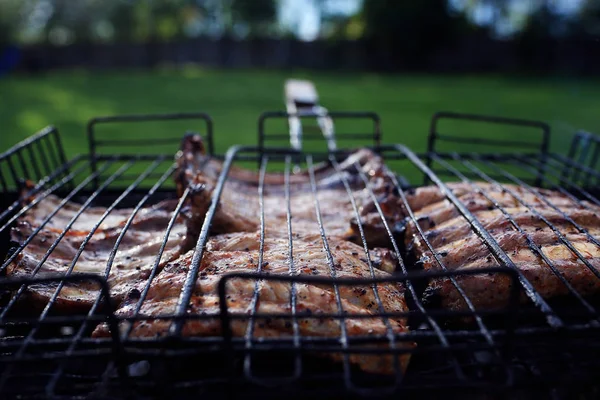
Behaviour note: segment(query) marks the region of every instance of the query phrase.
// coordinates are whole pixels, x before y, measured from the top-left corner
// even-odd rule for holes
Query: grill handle
[[[332,152],[337,150],[333,120],[332,120],[327,109],[319,105],[319,100],[317,91],[313,83],[307,80],[300,80],[290,79],[285,82],[285,100],[288,117],[290,139],[290,143],[293,149],[300,151],[302,150],[302,125],[300,116],[315,116],[320,130],[327,143],[328,151]]]

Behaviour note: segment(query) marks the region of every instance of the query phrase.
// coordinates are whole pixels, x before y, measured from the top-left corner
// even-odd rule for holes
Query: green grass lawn
[[[382,119],[384,143],[402,142],[421,152],[425,148],[430,115],[439,110],[479,113],[545,120],[552,126],[552,150],[565,152],[573,132],[578,129],[600,132],[600,81],[568,80],[556,78],[511,78],[495,76],[385,75],[367,74],[265,71],[218,71],[195,68],[181,70],[96,72],[73,71],[53,72],[35,76],[14,75],[0,79],[0,152],[49,124],[55,125],[61,133],[68,155],[88,151],[84,123],[93,116],[133,113],[189,111],[205,111],[214,118],[216,149],[221,152],[234,143],[256,144],[257,118],[263,110],[282,110],[283,83],[287,77],[309,78],[316,83],[323,105],[334,110],[369,110],[378,112]],[[137,135],[141,137],[166,136],[179,137],[187,129],[201,130],[200,125],[187,122],[176,124],[123,125],[118,128],[119,135]],[[486,135],[498,138],[523,138],[525,134],[521,131],[476,125],[472,130],[460,130],[476,137]],[[364,125],[345,124],[337,129],[347,131],[364,129]],[[460,127],[447,125],[448,133],[457,133]]]

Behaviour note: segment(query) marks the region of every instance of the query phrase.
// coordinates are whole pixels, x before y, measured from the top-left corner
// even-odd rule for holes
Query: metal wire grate
[[[408,198],[418,179],[388,174],[393,190],[440,268],[435,272],[420,272],[387,220],[369,177],[356,162],[351,172],[359,179],[351,183],[339,164],[344,152],[308,154],[291,149],[260,147],[236,147],[227,152],[174,313],[148,316],[140,313],[154,280],[162,273],[160,264],[168,241],[188,200],[197,188],[186,188],[161,228],[160,241],[133,316],[116,318],[106,282],[115,266],[115,256],[141,210],[175,194],[162,188],[172,178],[176,168],[170,155],[129,156],[125,155],[81,156],[65,160],[56,130],[47,130],[2,155],[2,183],[8,207],[0,216],[1,232],[6,238],[15,221],[56,193],[62,200],[22,244],[1,240],[7,257],[2,266],[3,271],[71,200],[80,204],[29,277],[0,279],[3,297],[1,315],[0,393],[10,396],[69,398],[93,395],[99,397],[219,394],[268,396],[263,387],[279,387],[270,396],[329,396],[342,388],[359,395],[392,395],[443,389],[546,390],[550,387],[572,387],[587,391],[600,367],[593,355],[597,346],[598,315],[594,300],[580,295],[565,278],[559,277],[571,299],[557,304],[543,297],[471,211],[448,187],[446,180],[461,181],[491,201],[480,182],[499,187],[540,218],[590,271],[598,272],[551,221],[538,214],[535,207],[510,189],[505,183],[518,184],[544,204],[562,214],[567,222],[596,246],[598,240],[538,191],[538,185],[563,193],[576,207],[591,209],[582,199],[600,206],[594,186],[582,185],[562,174],[565,163],[581,171],[593,169],[548,153],[524,154],[459,153],[432,151],[420,156],[402,145],[375,147],[395,173],[412,168],[437,186],[497,261],[488,268],[468,271],[447,269],[411,209]],[[192,315],[187,311],[194,292],[212,223],[233,167],[254,160],[260,165],[256,190],[260,223],[256,270],[224,276],[218,284],[220,315]],[[328,161],[356,220],[369,277],[364,279],[339,278],[334,262],[335,252],[322,217],[326,210],[321,203],[315,176],[315,164]],[[292,199],[298,194],[291,182],[292,167],[298,164],[307,170],[309,195],[314,211],[314,231],[319,235],[329,276],[297,275],[299,259]],[[284,172],[283,202],[288,276],[273,275],[264,270],[265,244],[270,232],[265,228],[265,175],[274,168]],[[371,199],[385,229],[389,247],[398,261],[397,274],[382,279],[376,276],[370,240],[362,223],[355,193],[360,189]],[[494,311],[477,310],[459,283],[462,276],[502,273],[512,282],[509,308]],[[126,207],[127,213],[110,251],[102,274],[90,276],[73,272],[91,239],[111,214]],[[95,206],[104,206],[62,276],[52,278],[36,276],[53,251],[85,213]],[[423,303],[422,290],[430,279],[448,277],[468,306],[464,311],[452,311]],[[94,281],[97,295],[86,311],[64,315],[56,310],[60,291],[72,283]],[[308,314],[298,308],[298,286],[305,284],[332,288],[337,312]],[[386,356],[412,353],[408,370],[403,374],[397,357],[393,357],[393,374],[385,378],[360,372],[351,362],[352,356]],[[289,312],[278,314],[259,312],[260,286],[275,281],[289,286]],[[376,315],[353,314],[343,310],[339,292],[345,288],[369,288],[376,300]],[[249,314],[232,313],[227,307],[228,281],[250,281],[254,287]],[[42,159],[36,157],[40,174],[24,160],[20,171],[15,165],[36,146],[55,140],[57,164],[47,159],[49,175],[41,176]],[[391,282],[404,285],[410,310],[390,313],[380,299],[381,286]],[[30,287],[50,281],[57,283],[42,309],[23,312],[20,299]],[[167,336],[148,339],[131,337],[132,322],[166,320],[170,327]],[[340,322],[339,336],[302,336],[300,322],[332,320]],[[188,337],[183,334],[187,323],[217,318],[222,334],[210,337]],[[279,337],[257,337],[256,325],[267,318],[289,322],[292,334]],[[369,318],[380,319],[386,328],[383,334],[357,335],[346,331],[347,323]],[[111,326],[109,338],[90,338],[90,333],[98,324],[107,322]],[[391,328],[390,319],[407,318],[410,331],[398,333]],[[235,336],[230,326],[236,321],[247,321],[245,335]],[[23,188],[22,176],[38,183],[26,185],[29,201],[24,203],[17,190]],[[559,272],[529,237],[533,249],[558,277]],[[520,226],[497,201],[494,205],[518,232]],[[131,170],[139,170],[127,185],[119,189],[115,184]],[[531,300],[527,307],[518,303],[520,290]],[[184,361],[195,363],[193,372],[185,367]],[[321,355],[331,355],[340,362],[326,360]],[[404,345],[416,341],[416,348]]]

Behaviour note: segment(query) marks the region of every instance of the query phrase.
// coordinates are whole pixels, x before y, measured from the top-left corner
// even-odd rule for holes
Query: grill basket
[[[599,206],[597,159],[599,138],[584,132],[575,135],[568,156],[548,152],[550,130],[545,123],[450,113],[437,113],[432,120],[428,150],[420,155],[403,145],[382,145],[379,117],[373,113],[328,113],[329,118],[365,118],[373,122],[373,132],[347,136],[351,141],[364,140],[387,161],[397,193],[408,210],[407,194],[423,182],[436,185],[481,238],[501,265],[469,272],[444,270],[434,273],[421,273],[394,233],[394,228],[386,225],[391,249],[400,256],[397,274],[387,279],[346,280],[334,277],[274,276],[261,271],[223,276],[219,286],[221,313],[216,317],[185,313],[199,272],[199,261],[191,265],[175,314],[157,317],[171,322],[170,336],[145,340],[118,334],[119,319],[115,316],[106,279],[97,275],[70,273],[59,276],[0,279],[1,308],[0,313],[0,392],[3,398],[74,398],[230,396],[234,397],[379,396],[410,396],[479,397],[491,392],[513,397],[536,395],[598,397],[597,379],[600,375],[597,301],[584,297],[568,286],[568,295],[555,301],[546,301],[523,276],[495,240],[445,184],[449,181],[462,181],[485,195],[478,182],[498,185],[510,193],[507,183],[516,184],[545,201],[535,186],[559,191],[581,207],[583,199]],[[209,153],[224,164],[196,249],[201,259],[208,237],[208,230],[232,166],[259,165],[259,174],[276,168],[288,177],[297,165],[313,173],[317,162],[328,162],[334,165],[350,151],[340,146],[320,152],[267,145],[284,136],[265,132],[268,119],[316,117],[311,113],[270,112],[259,117],[259,146],[233,147],[225,154],[215,154],[211,119],[203,113],[107,117],[92,120],[88,126],[90,152],[67,159],[57,130],[49,127],[0,155],[0,182],[3,192],[0,222],[2,274],[27,243],[10,243],[10,229],[21,214],[51,194],[82,204],[70,224],[88,207],[132,208],[131,219],[142,207],[177,198],[171,184],[175,168],[172,154],[138,155],[98,151],[103,146],[147,146],[141,138],[99,139],[95,129],[100,124],[162,120],[197,119],[204,123]],[[268,318],[285,320],[296,329],[300,317],[316,320],[359,320],[362,316],[345,313],[300,315],[294,312],[282,315],[258,314],[256,304],[261,300],[256,289],[249,314],[237,314],[227,311],[227,281],[234,279],[253,281],[280,281],[290,285],[309,283],[332,287],[370,287],[374,292],[385,280],[404,284],[410,311],[405,314],[411,330],[400,334],[349,336],[342,329],[340,337],[303,337],[298,334],[273,338],[256,337],[251,327],[243,337],[234,337],[229,326],[235,320],[246,320],[252,326]],[[457,286],[457,278],[466,274],[496,274],[508,277],[513,287],[509,308],[494,312],[481,312],[472,307],[464,313],[422,303],[422,292],[429,278],[448,277]],[[497,147],[498,152],[470,152],[440,151],[440,142],[459,144],[466,139],[438,133],[438,122],[443,119],[531,128],[531,142],[516,143],[480,138],[470,144]],[[68,282],[85,282],[96,286],[99,294],[89,313],[57,313],[52,299],[40,310],[22,305],[19,300],[30,287],[54,282],[57,292]],[[406,374],[396,364],[393,376],[375,376],[363,373],[349,362],[349,355],[413,354]],[[180,332],[190,320],[218,319],[223,334],[215,337],[183,337]],[[110,338],[90,338],[91,331],[103,321],[112,327]],[[288,198],[289,258],[293,265],[293,213]],[[190,190],[185,191],[164,233],[165,242]],[[322,235],[325,252],[332,258],[322,222],[314,229]],[[520,145],[526,151],[513,153],[499,151],[506,146]],[[519,305],[519,289],[527,293],[528,306]],[[383,322],[398,313],[378,312]],[[366,259],[370,260],[366,238],[361,230]],[[366,191],[377,201],[363,173]],[[30,205],[23,205],[21,198],[36,198]],[[148,285],[157,271],[159,252]],[[304,134],[303,140],[318,139],[317,135]],[[66,202],[48,214],[48,221]],[[414,349],[401,345],[407,342],[416,342]],[[330,361],[322,355],[335,356],[340,362]],[[319,202],[315,200],[315,213],[321,213]],[[180,141],[178,134],[164,142]],[[343,141],[346,136],[337,132],[336,139]],[[151,319],[138,314],[132,320]],[[536,207],[520,202],[534,213]],[[421,229],[422,240],[429,242]]]

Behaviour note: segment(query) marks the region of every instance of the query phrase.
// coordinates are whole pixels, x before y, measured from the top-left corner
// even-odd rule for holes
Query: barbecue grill
[[[493,392],[501,396],[564,396],[597,397],[600,372],[597,299],[583,297],[565,282],[570,294],[555,301],[545,300],[519,272],[507,254],[446,185],[447,181],[463,181],[485,195],[478,181],[503,186],[511,182],[532,191],[535,185],[559,191],[580,205],[583,199],[599,206],[598,191],[600,172],[596,171],[600,138],[582,131],[574,136],[568,155],[549,152],[550,127],[543,122],[443,112],[432,116],[427,152],[419,153],[401,144],[383,144],[379,117],[373,112],[334,112],[319,106],[316,93],[304,88],[302,101],[294,101],[294,89],[288,95],[288,111],[261,114],[257,146],[234,146],[224,154],[215,154],[212,120],[202,113],[97,117],[88,123],[89,153],[67,158],[57,128],[48,127],[0,155],[0,183],[3,191],[0,221],[2,272],[28,243],[11,243],[9,229],[21,215],[53,193],[65,200],[47,217],[46,222],[68,201],[79,201],[81,209],[65,227],[62,236],[84,210],[93,205],[108,207],[95,229],[111,210],[127,207],[134,208],[114,246],[113,255],[139,209],[164,199],[177,199],[172,184],[173,154],[133,154],[102,151],[108,147],[144,146],[143,129],[128,137],[104,137],[97,128],[106,124],[126,124],[137,127],[148,121],[195,120],[202,122],[208,153],[223,160],[223,168],[196,246],[194,258],[174,314],[150,317],[137,314],[129,321],[159,318],[172,322],[169,336],[147,340],[120,335],[106,279],[114,261],[107,262],[106,276],[72,273],[76,258],[63,276],[0,279],[1,308],[0,313],[0,391],[2,398],[102,398],[125,397],[140,398],[202,396],[260,397],[421,396],[481,397]],[[391,247],[399,258],[398,272],[391,278],[352,280],[337,278],[333,267],[329,277],[267,275],[261,270],[261,259],[255,272],[224,275],[219,285],[221,335],[217,337],[183,337],[180,332],[188,321],[212,317],[186,313],[220,195],[232,166],[258,165],[259,177],[274,169],[284,171],[287,206],[288,258],[291,270],[295,267],[293,210],[290,206],[290,177],[295,167],[304,167],[313,178],[317,162],[330,162],[334,167],[350,150],[343,141],[360,141],[383,156],[392,171],[394,186],[408,211],[407,193],[424,183],[436,185],[476,232],[502,266],[472,271],[448,271],[438,256],[441,272],[422,272],[406,252],[394,226],[385,225]],[[342,328],[340,337],[304,337],[298,334],[299,312],[295,310],[294,285],[306,282],[332,287],[368,287],[377,292],[377,284],[386,281],[403,282],[407,292],[409,332],[350,337]],[[421,293],[428,279],[445,276],[459,287],[456,277],[467,274],[503,274],[513,282],[509,308],[492,312],[476,311],[463,291],[469,311],[451,311],[423,304]],[[58,291],[68,282],[94,282],[101,291],[89,313],[64,315],[54,311],[55,295],[42,310],[27,309],[18,300],[32,285],[56,281]],[[511,143],[480,135],[476,138],[441,133],[439,123],[447,119],[464,124],[483,123],[505,128],[520,127],[532,132],[523,142]],[[396,364],[393,376],[368,376],[349,363],[349,354],[400,354],[413,353],[406,374]],[[290,314],[258,314],[258,284],[262,279],[290,283],[292,290]],[[242,315],[227,311],[227,280],[242,279],[257,283],[250,311]],[[255,337],[252,327],[266,319],[282,319],[292,324],[295,334],[288,337]],[[333,133],[334,120],[355,119],[371,121],[372,132]],[[314,183],[312,189],[319,230],[329,264],[332,258],[327,235],[319,217],[321,210]],[[180,199],[163,237],[166,242],[176,219],[194,188],[187,188]],[[341,311],[333,314],[312,314],[301,318],[349,320],[364,318]],[[244,337],[233,337],[229,324],[235,319],[251,321]],[[108,338],[90,338],[91,331],[101,322],[107,322],[113,334]],[[270,120],[288,120],[291,134],[267,131]],[[495,151],[456,152],[465,142]],[[303,145],[313,140],[326,145],[323,150],[303,150]],[[361,177],[380,214],[382,210],[363,173]],[[359,227],[366,258],[373,269],[364,231]],[[178,143],[182,132],[166,135],[162,143]],[[317,120],[317,134],[302,126],[304,120]],[[158,252],[147,286],[155,276],[164,246]],[[357,217],[358,212],[346,179],[340,174]],[[336,354],[340,362],[329,361],[316,354]],[[384,321],[399,314],[381,312],[376,316]],[[518,304],[521,290],[529,300],[527,305]],[[261,248],[265,237],[264,222],[260,230]],[[20,200],[24,197],[35,199],[25,206]],[[414,348],[402,346],[405,342],[417,342]],[[524,204],[535,214],[535,207]],[[408,215],[416,223],[414,212]]]

